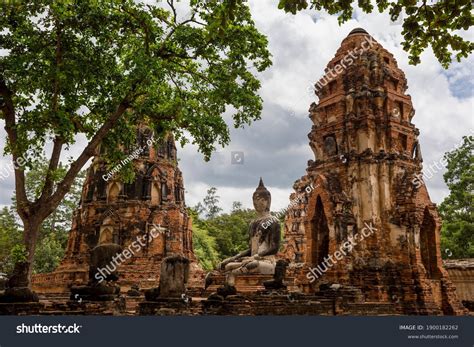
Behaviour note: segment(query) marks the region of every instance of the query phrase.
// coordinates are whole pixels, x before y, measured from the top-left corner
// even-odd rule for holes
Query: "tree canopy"
[[[462,38],[458,32],[462,30],[467,31],[474,25],[474,19],[471,0],[441,1],[414,1],[408,0],[398,1],[376,0],[376,5],[379,12],[389,11],[392,22],[403,18],[403,29],[402,34],[405,39],[402,43],[403,49],[409,53],[409,60],[411,64],[416,65],[420,62],[420,54],[430,45],[436,57],[444,68],[448,68],[454,56],[458,62],[462,57],[466,57],[474,50],[474,43]],[[374,9],[373,2],[369,0],[347,1],[309,0],[280,0],[278,7],[294,14],[309,7],[318,11],[325,10],[330,14],[338,15],[339,24],[346,22],[353,17],[355,2],[365,13],[371,13]]]
[[[110,168],[125,158],[124,148],[136,143],[136,125],[143,122],[154,128],[157,137],[171,131],[182,144],[192,140],[208,160],[216,144],[224,145],[229,142],[229,130],[222,116],[227,110],[237,128],[260,118],[262,101],[257,92],[261,84],[254,75],[271,64],[266,37],[256,29],[247,5],[243,2],[210,0],[190,0],[189,9],[182,20],[173,0],[153,5],[127,0],[98,1],[94,0],[38,0],[31,2],[11,2],[0,6],[0,47],[6,53],[0,57],[0,119],[4,120],[7,137],[5,153],[13,156],[17,210],[25,228],[25,243],[30,264],[33,257],[39,226],[54,211],[70,188],[81,169],[97,152],[99,145],[103,146]],[[51,155],[40,192],[32,199],[27,194],[24,173],[35,164],[48,141],[52,143]],[[63,151],[75,143],[80,134],[89,140],[78,156],[65,166],[65,175],[60,178],[57,173]],[[127,178],[134,175],[130,164]]]

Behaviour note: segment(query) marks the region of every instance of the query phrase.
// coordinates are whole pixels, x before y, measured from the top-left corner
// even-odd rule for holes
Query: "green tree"
[[[218,252],[216,248],[216,242],[214,238],[209,235],[205,222],[199,219],[199,215],[197,211],[191,208],[188,208],[188,212],[191,216],[193,220],[193,247],[194,253],[203,269],[208,270],[213,270],[218,263],[220,258]]]
[[[216,240],[211,236],[209,234],[205,220],[200,220],[198,211],[192,208],[188,208],[188,212],[192,218],[193,222],[193,249],[196,256],[203,269],[208,271],[214,269],[218,262],[220,258],[216,246]]]
[[[217,265],[219,261],[219,255],[216,249],[216,243],[214,238],[209,235],[207,230],[197,227],[193,227],[193,240],[194,252],[199,262],[203,269],[209,271],[214,269]]]
[[[442,252],[443,256],[447,255],[454,258],[469,258],[474,257],[474,137],[466,135],[463,139],[463,144],[458,148],[445,154],[444,159],[447,164],[447,171],[444,175],[444,179],[450,191],[450,193],[439,206],[439,210],[443,220],[441,240]]]
[[[113,167],[126,156],[120,149],[135,144],[135,126],[143,120],[155,129],[158,136],[171,130],[182,144],[192,140],[208,160],[216,144],[225,145],[229,143],[229,130],[221,115],[230,109],[235,128],[248,124],[260,117],[262,101],[257,93],[260,84],[254,73],[265,70],[271,63],[266,38],[255,27],[248,7],[244,2],[231,0],[190,0],[189,12],[182,21],[173,0],[167,0],[167,7],[126,0],[118,1],[74,0],[62,1],[39,0],[31,2],[9,2],[0,6],[0,46],[7,54],[0,57],[0,119],[4,119],[7,136],[6,154],[13,155],[17,210],[24,227],[24,241],[31,269],[41,224],[58,207],[84,165],[97,153],[99,144],[105,147],[109,166]],[[47,140],[53,143],[48,169],[36,199],[31,200],[26,191],[25,170],[33,165],[42,151]],[[71,161],[63,178],[59,179],[57,173],[62,150],[72,145],[80,133],[89,140],[76,159]],[[133,176],[130,164],[123,176],[129,180]]]
[[[255,210],[243,209],[241,202],[233,202],[233,207],[231,213],[221,213],[222,209],[219,205],[219,197],[215,187],[211,187],[207,192],[207,194],[202,203],[198,203],[192,210],[194,212],[193,217],[193,226],[205,231],[212,238],[219,261],[231,256],[235,255],[248,248],[249,228],[250,223],[256,216]],[[204,218],[199,217],[204,216]]]
[[[13,209],[8,207],[4,207],[0,211],[0,272],[5,273],[10,273],[13,268],[13,262],[12,251],[15,245],[21,244],[22,240],[22,234],[18,219],[17,218]]]
[[[215,238],[220,258],[222,260],[228,257],[233,256],[249,248],[249,227],[252,220],[256,218],[256,212],[247,208],[230,212],[229,214],[222,214],[212,219],[207,220],[208,233]]]
[[[82,185],[85,177],[85,171],[81,171],[76,178],[70,190],[52,214],[44,220],[39,229],[38,243],[33,262],[33,273],[51,272],[56,268],[63,257],[68,238],[68,234],[72,224],[73,213],[79,204],[82,189]],[[27,195],[29,199],[36,199],[40,193],[43,180],[48,168],[48,163],[46,158],[40,157],[30,170],[26,173],[25,180]],[[65,167],[59,162],[57,173],[59,179],[63,178],[66,173]],[[14,206],[16,206],[16,199],[14,195],[12,198]]]
[[[217,188],[212,187],[207,190],[207,193],[203,200],[203,204],[199,203],[196,207],[196,210],[200,213],[204,214],[207,219],[211,219],[216,217],[223,209],[218,206],[219,202],[220,196],[217,195]]]
[[[236,212],[243,209],[243,204],[241,202],[237,201],[233,201],[232,206],[232,212]]]
[[[45,273],[54,271],[57,267],[62,259],[64,255],[65,248],[67,243],[67,234],[63,232],[57,231],[54,233],[50,233],[43,235],[41,235],[38,241],[38,246],[35,253],[33,268],[33,273]]]
[[[474,23],[474,18],[472,14],[472,4],[471,0],[441,1],[410,1],[406,0],[400,1],[375,0],[379,12],[389,11],[392,21],[397,21],[399,17],[403,17],[403,32],[404,39],[402,43],[403,49],[409,53],[409,62],[414,65],[419,64],[421,53],[430,45],[436,57],[444,68],[448,68],[453,59],[453,53],[458,62],[462,57],[466,57],[474,50],[474,43],[464,39],[456,33],[461,30],[467,31]],[[353,14],[355,1],[301,0],[280,0],[278,7],[293,14],[309,7],[318,11],[325,10],[330,14],[337,14],[340,24],[350,20]],[[371,13],[374,8],[373,2],[369,0],[358,0],[357,4],[365,13]]]

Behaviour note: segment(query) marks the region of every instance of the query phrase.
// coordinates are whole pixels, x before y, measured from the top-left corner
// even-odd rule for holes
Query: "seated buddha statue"
[[[259,184],[253,195],[253,201],[254,207],[257,213],[257,217],[250,223],[249,230],[249,248],[235,256],[225,259],[218,267],[226,273],[226,284],[229,286],[234,286],[235,276],[239,274],[274,274],[276,262],[276,255],[279,249],[280,243],[280,225],[278,220],[270,214],[271,195],[264,185],[261,178]]]

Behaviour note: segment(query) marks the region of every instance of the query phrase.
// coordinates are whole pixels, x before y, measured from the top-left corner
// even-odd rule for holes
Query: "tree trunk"
[[[13,272],[7,283],[7,287],[4,294],[0,296],[0,302],[7,302],[11,303],[22,302],[39,302],[38,295],[31,290],[31,278],[33,262],[38,234],[41,223],[41,218],[34,218],[23,218],[24,228],[24,243],[27,253],[26,258],[17,259],[14,268]]]
[[[34,258],[39,231],[42,221],[38,218],[31,218],[31,217],[24,221],[24,243],[27,254],[28,271],[25,275],[26,277],[25,279],[28,283],[28,287],[32,288],[31,287],[31,278],[33,266]]]

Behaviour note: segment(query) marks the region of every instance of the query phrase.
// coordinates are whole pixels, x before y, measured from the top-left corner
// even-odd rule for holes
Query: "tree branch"
[[[95,155],[96,148],[106,136],[110,130],[114,127],[120,118],[129,106],[129,96],[126,96],[118,106],[116,110],[104,123],[92,138],[79,156],[71,165],[63,180],[59,183],[55,192],[50,197],[46,199],[43,206],[46,208],[42,212],[43,215],[48,215],[53,212],[66,193],[68,192],[78,173],[91,157]]]
[[[144,30],[145,48],[145,52],[149,57],[149,48],[150,36],[150,32],[149,28],[146,23],[142,19],[138,18],[137,17],[134,13],[129,11],[124,7],[122,5],[121,9],[132,17],[139,22],[140,27]]]
[[[163,54],[161,53],[165,52],[165,45],[167,41],[168,41],[178,28],[188,23],[195,23],[199,25],[205,26],[205,24],[200,22],[196,20],[195,19],[196,12],[192,12],[191,16],[189,19],[185,20],[182,22],[173,27],[163,40],[162,44],[158,50],[158,55],[166,58],[170,56],[171,55]],[[187,59],[196,59],[197,55],[196,53],[196,55],[191,57],[187,56],[181,56],[182,58]],[[210,41],[207,41],[205,45],[207,46]],[[174,56],[179,56],[175,54]]]
[[[168,5],[169,5],[173,12],[173,22],[176,23],[177,19],[177,14],[176,9],[175,9],[173,0],[167,0]]]
[[[5,129],[8,136],[8,140],[12,154],[15,178],[15,189],[18,213],[23,220],[29,216],[31,204],[27,197],[25,186],[25,175],[23,167],[20,165],[19,158],[23,163],[23,154],[18,149],[18,136],[16,128],[15,109],[12,99],[12,93],[2,78],[0,81],[0,94],[3,98],[4,103],[1,105],[1,109],[4,115],[5,123]]]
[[[53,177],[53,172],[57,169],[63,144],[63,140],[58,137],[55,138],[53,148],[47,172],[46,174],[45,183],[43,187],[41,195],[37,201],[40,206],[43,201],[47,198],[52,194],[54,182]]]
[[[60,136],[56,136],[48,168],[46,175],[45,182],[42,191],[41,195],[37,201],[40,206],[42,201],[52,194],[54,182],[53,181],[53,172],[57,169],[59,162],[61,151],[62,151],[63,141]],[[58,109],[58,98],[60,93],[60,89],[58,75],[59,69],[62,62],[61,26],[56,20],[56,39],[55,62],[55,68],[56,68],[53,86],[52,109],[53,113],[57,115]]]

